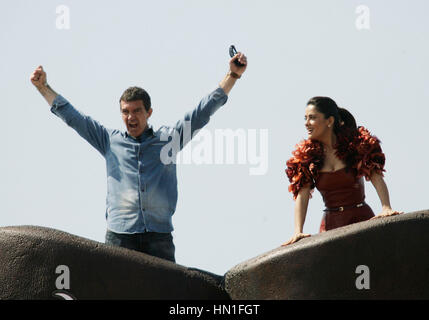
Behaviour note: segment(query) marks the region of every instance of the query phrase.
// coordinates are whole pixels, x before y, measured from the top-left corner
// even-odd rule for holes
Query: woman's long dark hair
[[[331,116],[335,117],[334,118],[334,132],[337,138],[342,138],[342,136],[350,137],[355,135],[358,133],[357,126],[354,116],[350,112],[344,108],[338,107],[335,101],[329,97],[317,96],[310,99],[307,103],[307,105],[314,105],[317,111],[323,114],[326,120]]]
[[[323,114],[326,120],[331,116],[335,117],[334,118],[334,133],[337,138],[337,143],[335,147],[336,150],[342,152],[348,148],[349,142],[353,140],[359,133],[355,118],[349,111],[343,108],[338,107],[335,101],[329,97],[317,96],[310,99],[307,103],[307,105],[314,105],[317,111]],[[354,151],[348,154],[345,160],[347,167],[351,167],[355,160]]]

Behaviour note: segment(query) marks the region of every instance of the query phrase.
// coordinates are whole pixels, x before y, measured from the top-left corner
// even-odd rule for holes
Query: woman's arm
[[[294,214],[295,224],[294,230],[294,234],[292,238],[288,241],[281,245],[284,246],[294,243],[305,237],[310,237],[310,234],[303,234],[303,228],[306,216],[310,195],[310,191],[311,191],[310,187],[303,187],[299,192],[297,197],[295,201]]]
[[[389,193],[388,188],[381,174],[377,173],[373,173],[370,178],[371,181],[376,190],[381,202],[382,208],[382,213],[372,218],[378,218],[388,216],[395,215],[403,213],[404,212],[399,212],[392,209],[390,203]]]

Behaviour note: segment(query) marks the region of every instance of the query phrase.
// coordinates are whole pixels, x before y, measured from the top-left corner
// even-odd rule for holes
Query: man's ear
[[[153,110],[151,107],[147,112],[148,116],[146,117],[149,118],[152,114]]]

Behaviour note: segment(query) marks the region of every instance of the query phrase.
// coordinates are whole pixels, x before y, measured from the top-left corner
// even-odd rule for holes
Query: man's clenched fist
[[[52,106],[54,99],[56,98],[57,94],[47,83],[47,76],[45,71],[44,71],[42,66],[38,66],[33,72],[30,78],[30,79],[32,83],[38,90],[50,105]]]
[[[45,71],[44,71],[42,66],[38,66],[34,71],[31,76],[30,79],[32,83],[35,87],[40,88],[47,85],[47,76]]]

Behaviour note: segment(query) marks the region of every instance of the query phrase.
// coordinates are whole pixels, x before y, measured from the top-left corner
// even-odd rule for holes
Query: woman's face
[[[318,111],[315,106],[310,104],[306,107],[304,121],[305,119],[305,126],[307,130],[308,136],[309,139],[320,140],[326,137],[329,137],[332,131],[333,121],[333,117],[325,118],[324,114]]]

